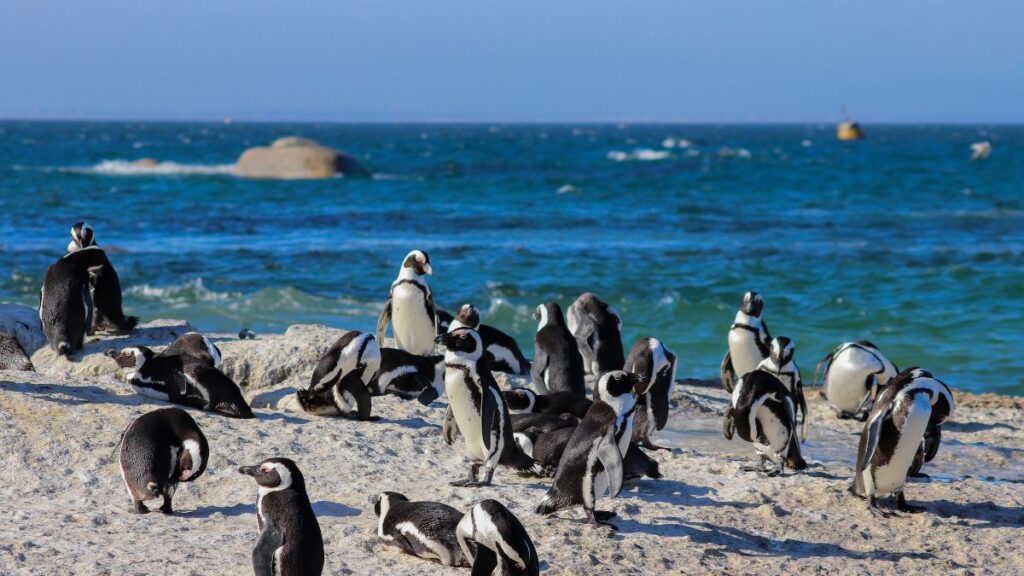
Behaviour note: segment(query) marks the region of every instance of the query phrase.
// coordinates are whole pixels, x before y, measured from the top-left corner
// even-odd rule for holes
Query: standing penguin
[[[118,274],[108,259],[98,273],[90,274],[90,290],[94,305],[94,314],[89,333],[104,332],[127,332],[133,330],[139,321],[137,317],[124,315],[122,305],[122,294]],[[69,253],[83,249],[97,246],[94,230],[84,222],[78,222],[71,228],[71,239],[67,248]]]
[[[525,375],[530,373],[530,362],[525,357],[514,338],[492,326],[481,324],[478,310],[471,304],[464,304],[446,331],[450,331],[462,327],[472,328],[478,332],[484,345],[485,353],[484,357],[491,370],[515,374]]]
[[[201,363],[213,368],[221,369],[222,355],[219,348],[204,335],[198,332],[188,332],[178,338],[158,354],[165,356],[181,355],[190,357]]]
[[[443,355],[418,356],[395,348],[380,347],[381,357],[378,377],[373,392],[377,394],[390,393],[405,399],[415,399],[424,405],[429,405],[444,392],[444,378],[445,368]]]
[[[469,566],[469,560],[465,555],[457,539],[456,530],[463,515],[455,509],[442,503],[425,501],[411,502],[404,495],[393,492],[383,492],[370,498],[378,519],[377,535],[390,544],[397,546],[407,553],[428,560],[435,560],[444,566]]]
[[[378,319],[376,338],[382,344],[387,326],[391,323],[395,339],[396,347],[413,354],[422,355],[430,354],[434,349],[434,340],[437,334],[437,317],[433,296],[425,277],[433,273],[427,252],[415,250],[406,255],[398,276],[391,286],[389,299]]]
[[[72,226],[70,233],[72,238],[67,247],[67,253],[91,246],[97,245],[93,228],[88,224],[84,222],[78,222]]]
[[[896,366],[871,342],[864,340],[842,344],[835,348],[820,361],[815,371],[815,385],[821,367],[825,366],[823,381],[824,394],[840,419],[855,418],[862,421],[866,419],[871,407],[871,399],[877,395],[879,387],[884,385],[899,372]]]
[[[902,488],[929,431],[939,426],[949,417],[954,407],[952,395],[948,387],[929,373],[916,367],[901,372],[882,389],[869,415],[860,439],[854,481],[850,488],[852,494],[867,498],[870,509],[877,508],[877,497],[895,493],[897,510],[907,512],[921,512],[923,508],[907,505]]]
[[[455,486],[484,486],[490,484],[495,468],[500,464],[522,472],[537,473],[539,469],[514,441],[509,412],[497,383],[490,371],[478,365],[483,354],[482,342],[476,331],[468,328],[461,328],[437,337],[438,342],[446,347],[446,365],[445,386],[449,404],[444,418],[443,435],[446,444],[452,445],[458,432],[464,436],[467,454],[472,462],[469,479],[463,481],[451,482]]]
[[[342,335],[322,357],[314,370],[309,389],[296,391],[296,396],[301,407],[308,412],[320,415],[337,415],[358,420],[377,420],[371,414],[372,406],[370,389],[377,377],[380,368],[381,352],[373,335],[351,330]]]
[[[801,372],[794,359],[795,353],[795,347],[790,339],[786,337],[777,337],[771,341],[769,357],[765,359],[759,364],[757,369],[769,372],[782,382],[790,391],[796,403],[797,413],[797,421],[802,426],[801,438],[806,441],[807,425],[807,406],[803,390]]]
[[[731,393],[737,379],[756,369],[760,362],[769,356],[771,338],[767,325],[761,317],[764,303],[760,294],[750,291],[745,294],[740,308],[728,333],[728,342],[729,350],[723,359],[721,366],[721,380],[726,391]]]
[[[51,348],[59,355],[67,356],[83,347],[85,336],[91,332],[93,321],[93,302],[90,290],[90,275],[101,273],[107,261],[106,253],[96,247],[90,247],[67,254],[48,268],[40,295],[40,319],[43,331]]]
[[[637,396],[637,407],[634,419],[633,438],[639,446],[649,449],[671,449],[654,445],[651,438],[656,432],[663,429],[667,423],[670,401],[674,388],[676,372],[676,355],[656,338],[642,338],[635,343],[625,364],[626,371],[638,374],[644,379],[647,391]]]
[[[570,392],[581,398],[586,396],[586,388],[583,358],[571,333],[565,323],[561,309],[557,303],[549,302],[536,307],[535,318],[539,321],[535,339],[535,350],[531,373],[533,386],[545,393]]]
[[[777,377],[767,371],[755,370],[739,380],[733,392],[731,405],[727,408],[723,423],[723,433],[726,439],[731,440],[734,434],[753,444],[760,458],[760,470],[765,471],[767,462],[772,461],[776,463],[776,468],[766,472],[768,476],[779,476],[788,464],[795,470],[804,470],[807,465],[801,454],[797,431],[795,401],[791,392]]]
[[[534,544],[520,521],[503,505],[495,500],[489,499],[476,504],[460,521],[456,530],[458,541],[465,557],[473,559],[472,576],[481,576],[497,574],[504,576],[539,576],[539,561]]]
[[[591,522],[617,528],[607,522],[615,513],[595,510],[596,501],[604,496],[615,497],[620,492],[623,481],[623,460],[632,439],[633,412],[636,406],[636,388],[647,385],[639,375],[618,370],[606,373],[600,379],[597,386],[599,398],[575,430],[561,457],[552,485],[536,510],[537,514],[548,515],[560,510],[581,505]]]
[[[322,534],[308,495],[303,475],[295,463],[288,458],[269,458],[258,465],[239,467],[239,473],[252,476],[258,485],[257,517],[260,533],[252,554],[253,567],[256,576],[318,576],[323,573],[324,553]]]
[[[163,503],[159,510],[166,514],[172,514],[172,498],[180,482],[191,482],[204,473],[209,457],[209,448],[206,438],[192,417],[184,410],[172,407],[151,411],[135,419],[123,432],[120,441],[119,464],[121,475],[132,501],[131,512],[143,514],[150,511],[142,502],[163,496]]]
[[[568,309],[566,315],[567,325],[576,340],[580,353],[583,357],[586,381],[592,386],[604,372],[621,369],[625,362],[625,357],[621,337],[621,317],[616,310],[593,293],[588,292],[579,296]]]

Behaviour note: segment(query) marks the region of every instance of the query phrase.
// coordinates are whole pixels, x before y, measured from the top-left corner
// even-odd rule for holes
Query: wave
[[[688,148],[693,146],[695,144],[693,142],[687,139],[681,138],[668,137],[663,140],[661,144],[663,148],[671,149],[672,148]]]
[[[63,168],[63,171],[88,174],[113,175],[228,175],[235,174],[234,164],[184,164],[168,161],[148,163],[118,159],[102,161],[92,166]]]
[[[670,151],[637,148],[630,152],[626,152],[615,150],[607,152],[607,158],[616,162],[631,161],[656,161],[665,159],[671,156]]]

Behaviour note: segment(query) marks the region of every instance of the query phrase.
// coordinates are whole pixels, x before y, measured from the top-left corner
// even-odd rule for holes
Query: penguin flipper
[[[535,386],[546,392],[547,391],[547,387],[543,377],[544,370],[547,368],[548,360],[548,355],[539,346],[535,350],[535,355],[530,369],[531,379]]]
[[[723,435],[728,440],[732,440],[735,432],[735,410],[730,406],[726,411],[723,420]]]
[[[605,474],[610,497],[615,497],[620,493],[622,486],[624,476],[622,455],[612,432],[609,432],[600,442],[597,448],[597,457],[604,469],[598,473]]]
[[[498,565],[498,555],[491,549],[481,545],[477,545],[476,550],[476,556],[473,563],[472,571],[470,576],[490,576]]]
[[[432,293],[428,288],[426,295],[425,303],[428,316],[433,320],[434,334],[438,334],[438,321],[436,309]]]
[[[334,386],[341,375],[341,371],[336,369],[340,359],[341,349],[337,347],[332,347],[320,358],[312,375],[309,392],[321,392]],[[329,378],[330,374],[336,371],[337,373],[335,378]]]
[[[455,419],[453,411],[450,404],[449,404],[446,410],[443,421],[442,435],[445,442],[450,446],[454,444],[455,439],[459,433],[458,425]]]
[[[435,400],[439,397],[438,392],[432,386],[428,385],[419,395],[416,399],[417,401],[426,406],[428,406]]]
[[[860,462],[857,472],[859,474],[870,465],[871,461],[880,441],[881,431],[884,421],[892,418],[892,409],[891,406],[887,410],[876,415],[870,421],[865,429],[866,439],[864,462]]]
[[[720,376],[723,387],[727,392],[731,393],[735,385],[735,371],[733,367],[731,356],[731,352],[726,352],[721,363],[720,370]]]
[[[384,346],[384,336],[388,325],[391,321],[392,309],[392,299],[389,297],[378,319],[376,331],[376,339],[380,346]],[[435,326],[436,324],[436,316],[435,318]]]
[[[482,394],[481,403],[481,411],[480,415],[481,421],[481,440],[485,449],[490,453],[492,442],[492,437],[494,420],[494,416],[499,407],[493,391],[490,387],[485,386]]]
[[[255,576],[273,576],[274,566],[274,552],[284,544],[283,534],[270,522],[268,518],[265,518],[265,523],[258,539],[252,553],[252,559]]]

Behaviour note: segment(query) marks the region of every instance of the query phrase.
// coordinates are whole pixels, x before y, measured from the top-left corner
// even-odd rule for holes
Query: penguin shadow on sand
[[[1010,431],[1019,431],[1020,428],[1001,422],[986,423],[974,422],[947,422],[942,425],[944,431],[949,432],[969,433],[993,430],[996,429],[1004,429]]]
[[[623,494],[641,499],[645,503],[663,503],[691,507],[731,507],[739,509],[756,507],[759,506],[751,503],[716,500],[713,496],[717,495],[716,489],[700,486],[693,486],[677,480],[663,478],[656,481],[646,482],[642,481],[636,484],[636,488],[628,487],[623,487]]]
[[[290,415],[279,411],[270,411],[268,408],[263,410],[254,410],[257,419],[263,421],[281,421],[290,424],[305,424],[310,423],[308,419]]]
[[[1002,506],[991,501],[979,502],[953,502],[946,500],[933,500],[920,503],[925,507],[927,512],[948,520],[974,520],[979,522],[970,524],[970,528],[1020,528],[1024,523],[1024,508]]]
[[[225,506],[204,506],[191,510],[176,510],[174,515],[186,518],[197,518],[206,519],[218,514],[229,517],[235,517],[255,513],[255,508],[251,502],[246,502]]]
[[[86,404],[108,403],[129,406],[140,406],[151,403],[151,400],[135,395],[130,394],[120,395],[109,389],[92,385],[74,386],[58,384],[39,384],[5,381],[0,381],[0,389],[19,393],[31,398],[71,406]],[[66,397],[56,397],[61,395]]]
[[[339,518],[360,516],[363,511],[340,503],[323,500],[311,503],[314,512],[317,517],[332,517]]]

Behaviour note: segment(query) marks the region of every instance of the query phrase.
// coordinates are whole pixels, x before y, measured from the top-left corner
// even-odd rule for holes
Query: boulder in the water
[[[370,176],[370,172],[353,157],[308,139],[291,136],[276,139],[270,147],[256,147],[247,149],[239,158],[234,170],[241,177],[264,179],[323,179],[335,177],[339,174],[347,176]]]

